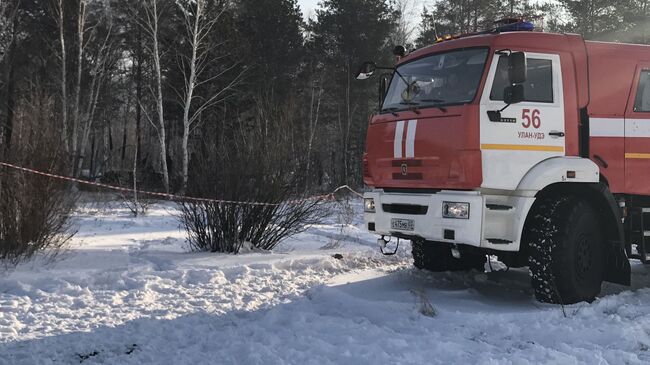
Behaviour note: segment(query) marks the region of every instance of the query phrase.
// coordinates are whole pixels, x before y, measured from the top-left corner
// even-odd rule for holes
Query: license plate
[[[391,219],[391,228],[396,230],[407,231],[414,231],[415,225],[415,224],[414,220],[408,219]]]

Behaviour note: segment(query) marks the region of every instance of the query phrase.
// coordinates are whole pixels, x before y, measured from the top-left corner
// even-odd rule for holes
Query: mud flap
[[[606,259],[605,266],[606,270],[603,279],[608,282],[629,286],[631,285],[631,266],[623,245],[619,242],[609,241],[605,254]]]
[[[626,238],[621,211],[616,200],[606,184],[600,183],[598,184],[588,184],[589,187],[604,199],[599,205],[597,201],[592,200],[597,204],[601,216],[607,221],[611,222],[612,232],[608,232],[608,242],[606,249],[605,270],[603,280],[609,282],[629,286],[631,285],[631,266],[626,252],[624,243]]]

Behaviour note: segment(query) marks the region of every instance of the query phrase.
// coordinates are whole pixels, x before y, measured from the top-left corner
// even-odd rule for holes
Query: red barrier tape
[[[224,204],[239,205],[268,206],[280,206],[282,203],[273,203],[251,202],[223,200],[182,196],[172,194],[139,190],[83,180],[71,177],[58,175],[44,172],[11,164],[0,161],[0,166],[6,167],[12,169],[60,180],[75,182],[80,184],[98,187],[111,190],[117,191],[134,193],[165,198],[173,200],[179,200],[201,202],[208,202]],[[339,187],[329,194],[312,196],[307,198],[285,202],[289,204],[296,204],[311,200],[335,200],[335,194],[343,190],[347,190],[358,197],[364,196],[347,185]]]

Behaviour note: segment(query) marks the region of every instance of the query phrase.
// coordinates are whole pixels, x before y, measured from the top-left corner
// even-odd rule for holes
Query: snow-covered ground
[[[283,243],[274,253],[253,253],[237,256],[189,253],[172,204],[154,205],[147,216],[133,219],[127,210],[115,206],[87,205],[73,220],[78,232],[69,250],[47,265],[39,258],[2,274],[0,281],[0,364],[422,364],[644,364],[650,362],[650,288],[647,268],[634,264],[634,290],[607,284],[602,297],[592,304],[582,303],[563,308],[536,303],[531,296],[526,269],[495,273],[431,274],[410,268],[409,245],[404,245],[396,256],[386,258],[376,252],[375,237],[363,232],[359,212],[351,225],[341,225],[334,215],[329,221]]]

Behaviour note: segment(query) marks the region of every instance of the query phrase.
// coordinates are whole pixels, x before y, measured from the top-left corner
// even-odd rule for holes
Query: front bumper
[[[484,195],[477,191],[442,191],[430,194],[412,193],[387,193],[380,189],[364,194],[364,198],[374,198],[375,213],[364,213],[364,219],[367,229],[381,235],[399,237],[409,239],[454,243],[501,251],[519,251],[520,239],[526,216],[535,199],[531,197],[492,195]],[[470,204],[470,213],[468,219],[443,218],[443,202],[462,202]],[[413,227],[407,230],[396,228],[391,223],[394,219],[412,221]]]

